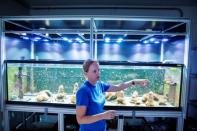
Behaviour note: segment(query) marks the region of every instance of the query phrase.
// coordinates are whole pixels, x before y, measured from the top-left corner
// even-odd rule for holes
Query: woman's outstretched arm
[[[138,85],[144,87],[146,87],[148,85],[149,81],[146,79],[136,79],[122,83],[118,85],[110,85],[109,90],[108,88],[107,92],[113,92],[120,91],[132,86]]]

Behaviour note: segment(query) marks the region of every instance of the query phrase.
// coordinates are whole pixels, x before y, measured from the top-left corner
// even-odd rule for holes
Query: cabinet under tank
[[[14,60],[5,61],[6,67],[7,99],[6,103],[19,104],[54,105],[75,106],[76,98],[76,93],[79,88],[85,80],[83,73],[82,66],[82,61],[36,61]],[[180,98],[182,81],[182,77],[183,65],[179,64],[146,63],[113,62],[100,62],[100,80],[112,84],[121,84],[119,83],[135,79],[148,79],[149,83],[147,87],[133,86],[128,88],[123,91],[117,92],[105,92],[106,98],[105,106],[107,107],[128,109],[131,108],[143,108],[170,109],[180,109]]]

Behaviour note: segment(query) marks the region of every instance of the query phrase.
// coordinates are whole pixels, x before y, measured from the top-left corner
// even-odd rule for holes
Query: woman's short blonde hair
[[[84,61],[83,66],[83,70],[84,72],[88,72],[89,68],[92,64],[96,62],[97,63],[99,63],[95,60],[91,59],[88,59]]]

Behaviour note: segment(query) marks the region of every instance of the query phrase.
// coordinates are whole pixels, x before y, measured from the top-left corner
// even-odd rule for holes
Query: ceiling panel
[[[91,7],[95,8],[96,7],[108,7],[127,6],[196,6],[197,4],[196,0],[70,0],[72,1],[66,0],[15,0],[15,1],[24,6],[28,8],[64,8],[83,7],[87,7],[91,8]]]

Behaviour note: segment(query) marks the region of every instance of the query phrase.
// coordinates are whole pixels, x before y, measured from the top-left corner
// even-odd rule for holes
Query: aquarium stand
[[[44,117],[45,116],[49,113],[53,113],[58,115],[58,131],[64,131],[64,115],[69,114],[75,115],[76,113],[76,112],[75,108],[70,108],[48,107],[38,106],[20,105],[13,105],[7,104],[5,107],[4,113],[5,123],[5,130],[8,131],[9,131],[9,112],[13,111],[24,112],[33,112],[44,113]],[[181,111],[165,111],[141,110],[142,111],[136,110],[131,111],[125,110],[117,110],[116,117],[117,115],[118,121],[118,131],[123,131],[124,123],[124,118],[127,117],[131,117],[132,119],[138,117],[159,117],[172,118],[176,118],[177,120],[176,130],[179,131],[183,131],[183,112]]]

